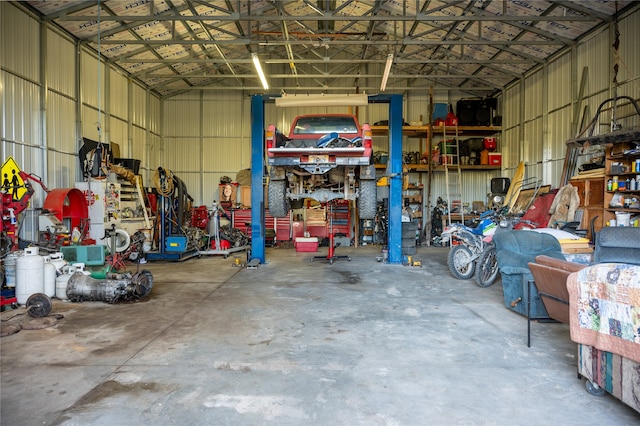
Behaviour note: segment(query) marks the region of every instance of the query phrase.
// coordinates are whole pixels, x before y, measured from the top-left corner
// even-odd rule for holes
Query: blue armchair
[[[535,262],[535,258],[540,255],[545,255],[550,257],[565,260],[561,246],[555,237],[548,234],[531,231],[521,230],[496,233],[493,238],[496,249],[498,265],[502,280],[504,303],[507,308],[526,316],[529,302],[528,282],[534,280],[528,265],[529,262]],[[550,319],[536,287],[532,283],[531,292],[530,318],[541,319]]]

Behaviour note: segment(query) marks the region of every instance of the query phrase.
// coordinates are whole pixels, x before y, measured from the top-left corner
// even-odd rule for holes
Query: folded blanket
[[[570,307],[570,332],[572,341],[594,347],[600,350],[610,352],[640,363],[640,266],[614,263],[604,263],[590,266],[572,274],[567,279]]]

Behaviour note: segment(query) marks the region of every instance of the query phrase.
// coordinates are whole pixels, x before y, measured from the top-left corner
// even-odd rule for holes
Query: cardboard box
[[[296,252],[316,252],[318,248],[318,239],[315,237],[296,237],[295,242]]]
[[[251,206],[251,186],[241,186],[239,187],[240,191],[240,197],[239,202],[245,207],[250,208]]]
[[[502,154],[500,153],[489,153],[489,165],[496,166],[500,166],[502,163]]]

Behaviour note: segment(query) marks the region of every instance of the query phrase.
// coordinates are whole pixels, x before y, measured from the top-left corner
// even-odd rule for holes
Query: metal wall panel
[[[74,78],[76,71],[75,67],[77,57],[74,44],[65,37],[49,29],[47,32],[47,40],[46,53],[47,63],[46,67],[47,73],[47,83],[49,88],[73,98],[77,98],[76,91],[76,83]]]
[[[147,128],[152,132],[160,135],[162,119],[161,114],[161,107],[162,101],[158,97],[154,96],[149,96],[149,103],[148,108],[150,109],[149,113],[151,122],[147,124]]]
[[[521,93],[522,91],[520,83],[517,83],[503,91],[503,105],[505,113],[503,117],[503,129],[510,129],[521,124],[521,114],[522,110]],[[511,142],[514,139],[510,139]]]
[[[157,167],[157,164],[149,164],[146,162],[145,147],[147,140],[147,131],[144,129],[133,125],[132,133],[132,152],[128,152],[128,158],[132,158],[141,160],[141,166],[144,162],[146,167],[154,168]]]
[[[249,139],[244,141],[240,139],[231,142],[226,138],[203,138],[203,170],[209,172],[218,172],[235,178],[235,174],[240,170],[244,168],[249,168],[251,164],[251,148]]]
[[[81,91],[83,104],[89,105],[98,108],[98,100],[100,97],[100,109],[104,111],[105,99],[105,73],[106,67],[102,62],[99,67],[96,56],[83,50],[81,54]]]
[[[37,21],[7,2],[0,2],[1,11],[0,14],[0,41],[1,45],[0,52],[2,66],[13,73],[37,82],[40,78],[40,25]]]
[[[137,84],[130,82],[132,89],[131,91],[132,95],[132,112],[131,110],[132,120],[133,124],[135,124],[141,127],[146,127],[146,117],[148,108],[147,101],[147,91],[143,88]]]
[[[202,135],[207,136],[228,137],[232,139],[228,143],[236,143],[236,138],[241,138],[249,135],[251,130],[250,121],[250,117],[243,116],[242,97],[238,91],[236,94],[226,92],[222,92],[219,100],[208,100],[202,102],[202,114],[203,126]]]
[[[163,134],[167,137],[198,137],[200,134],[199,116],[200,118],[200,102],[192,100],[180,100],[172,98],[164,101]]]
[[[105,120],[105,115],[103,110],[99,116],[97,110],[86,105],[83,105],[81,110],[82,112],[82,132],[81,137],[85,137],[95,141],[101,140],[102,141],[106,141],[103,128],[100,135],[98,129],[98,123],[101,123],[103,127]]]
[[[572,102],[572,89],[574,84],[571,66],[571,55],[564,55],[549,63],[547,70],[548,102],[545,110],[552,111],[564,107]],[[580,69],[576,78],[580,79],[582,72]],[[575,83],[580,84],[579,81]]]
[[[76,117],[76,101],[55,93],[49,92],[47,99],[47,141],[49,148],[64,153],[77,154]],[[55,164],[50,164],[50,166],[55,166]]]
[[[114,67],[108,66],[109,78],[109,110],[110,114],[124,120],[128,120],[128,89],[129,83],[128,79],[112,68]]]
[[[200,171],[200,138],[171,137],[164,137],[164,164],[158,165],[176,172]]]
[[[2,72],[3,79],[2,110],[3,110],[2,137],[8,140],[27,145],[42,145],[41,106],[41,90],[40,86],[5,72]]]
[[[50,189],[57,188],[69,188],[74,187],[75,182],[81,179],[82,177],[80,162],[77,152],[72,154],[55,151],[49,151],[47,155],[47,173],[46,184]]]
[[[117,143],[120,148],[120,158],[131,158],[130,156],[128,144],[128,122],[112,116],[109,123],[109,133],[108,137],[103,138],[105,142],[113,143]]]
[[[612,65],[611,61],[612,53],[611,45],[613,41],[609,36],[609,30],[605,28],[592,34],[589,38],[577,45],[576,61],[578,70],[582,70],[584,67],[588,67],[588,83],[586,87],[586,95],[590,96],[608,88],[612,79]]]
[[[525,137],[523,147],[523,157],[520,159],[529,165],[540,163],[542,162],[543,146],[543,122],[542,118],[538,118],[524,123]]]
[[[526,121],[534,119],[541,116],[545,110],[543,103],[543,98],[545,91],[544,83],[546,78],[544,70],[539,70],[539,71],[530,75],[525,78],[525,94],[526,92],[524,107],[524,120]]]

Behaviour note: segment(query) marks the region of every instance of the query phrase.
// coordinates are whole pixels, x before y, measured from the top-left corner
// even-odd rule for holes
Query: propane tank
[[[61,271],[63,266],[67,264],[68,263],[64,260],[64,256],[62,252],[56,252],[49,255],[51,263],[53,264],[56,269],[56,271]]]
[[[15,293],[18,304],[26,304],[27,300],[32,294],[39,293],[44,293],[44,261],[43,257],[39,255],[39,251],[37,247],[29,247],[24,250],[24,255],[18,258],[16,272],[16,289]]]
[[[4,262],[5,268],[6,286],[11,288],[15,288],[16,284],[16,276],[17,260],[22,254],[21,250],[17,252],[11,253],[7,255]]]
[[[52,298],[55,294],[56,286],[56,268],[51,261],[50,256],[44,256],[44,294]]]
[[[66,292],[67,287],[69,279],[76,271],[76,267],[73,265],[64,265],[61,270],[62,273],[56,278],[55,285],[55,297],[61,300],[68,300]]]

